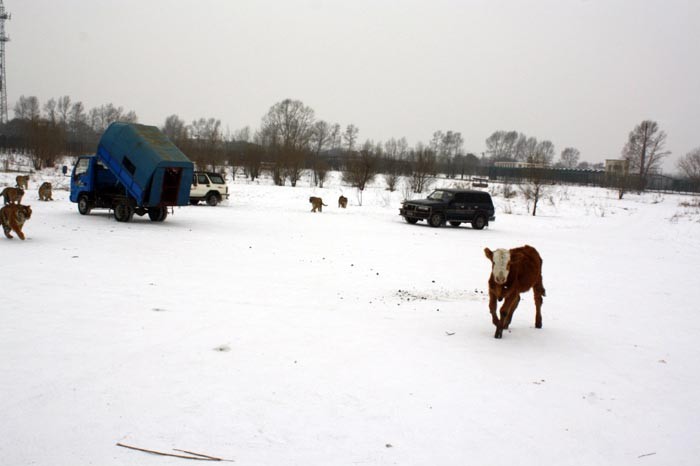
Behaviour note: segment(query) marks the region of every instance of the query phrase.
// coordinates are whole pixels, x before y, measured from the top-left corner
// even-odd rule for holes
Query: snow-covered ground
[[[104,210],[81,217],[65,190],[54,189],[55,202],[38,202],[36,188],[45,179],[65,188],[67,179],[54,172],[33,174],[24,203],[32,205],[33,217],[24,225],[27,241],[0,239],[2,303],[0,310],[0,465],[184,465],[188,460],[157,456],[118,447],[117,442],[167,452],[183,449],[235,460],[239,465],[697,465],[700,457],[700,288],[697,275],[700,258],[700,215],[697,208],[680,206],[694,198],[650,193],[617,199],[616,193],[599,188],[555,187],[538,208],[538,217],[527,216],[523,200],[497,198],[497,221],[484,230],[406,224],[398,215],[401,192],[390,193],[379,186],[366,190],[360,207],[355,191],[333,178],[324,189],[311,188],[306,180],[295,188],[237,180],[230,184],[232,199],[224,205],[180,208],[161,225],[136,216],[131,224],[119,224]],[[544,329],[535,329],[532,293],[524,295],[509,331],[496,341],[485,297],[490,265],[482,249],[535,245],[544,259]],[[322,196],[328,205],[321,214],[310,212],[309,195]],[[338,209],[335,201],[342,192],[351,200],[347,210]],[[14,184],[14,173],[0,173],[0,186]]]

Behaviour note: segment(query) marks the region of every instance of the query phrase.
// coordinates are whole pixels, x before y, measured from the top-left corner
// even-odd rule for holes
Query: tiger
[[[322,206],[328,206],[322,202],[322,198],[318,197],[313,197],[313,196],[309,198],[309,202],[313,205],[312,206],[311,212],[316,212],[317,210],[322,213]]]
[[[52,201],[52,186],[50,182],[43,182],[38,190],[39,200],[46,201]]]
[[[29,177],[28,175],[18,175],[16,178],[16,186],[17,188],[21,188],[28,189],[28,185]]]
[[[341,195],[338,200],[338,207],[341,208],[346,208],[347,206],[348,199],[345,196]]]
[[[6,237],[12,239],[11,231],[15,232],[21,240],[25,240],[25,236],[22,230],[25,221],[31,218],[32,211],[30,206],[27,206],[19,204],[10,204],[0,208],[0,223],[1,223]]]
[[[7,187],[0,193],[4,198],[4,204],[6,205],[12,203],[19,204],[21,201],[24,194],[24,190],[20,188]]]

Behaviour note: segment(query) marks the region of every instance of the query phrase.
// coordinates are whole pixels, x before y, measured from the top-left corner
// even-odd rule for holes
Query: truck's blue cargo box
[[[115,122],[108,127],[99,142],[97,155],[126,188],[130,195],[134,197],[139,206],[175,205],[188,205],[193,172],[193,164],[157,127],[130,123]]]

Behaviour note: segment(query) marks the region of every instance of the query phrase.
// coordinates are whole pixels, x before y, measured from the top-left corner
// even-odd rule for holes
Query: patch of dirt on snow
[[[479,301],[485,300],[488,296],[488,291],[478,289],[470,290],[462,290],[446,289],[441,289],[420,291],[416,290],[406,290],[400,289],[393,295],[403,301],[409,302],[422,300],[441,301],[462,301],[466,300]]]

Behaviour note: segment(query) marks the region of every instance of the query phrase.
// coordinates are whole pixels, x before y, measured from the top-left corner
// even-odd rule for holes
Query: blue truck
[[[78,204],[79,213],[86,216],[94,208],[104,208],[113,210],[115,219],[120,222],[129,222],[135,213],[140,216],[147,214],[152,221],[163,222],[168,214],[168,207],[188,205],[190,201],[190,189],[193,177],[193,164],[157,127],[130,123],[115,122],[108,127],[99,142],[96,155],[78,157],[72,172],[70,200]]]

